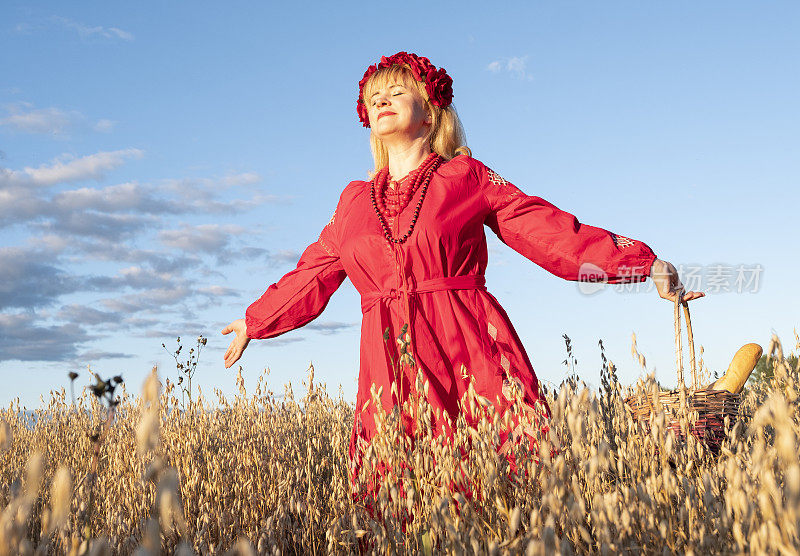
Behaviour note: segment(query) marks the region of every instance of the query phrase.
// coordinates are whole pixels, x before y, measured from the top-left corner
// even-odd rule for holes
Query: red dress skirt
[[[323,311],[333,293],[348,276],[361,296],[362,319],[358,389],[350,449],[350,478],[355,479],[364,450],[375,433],[374,404],[368,404],[372,384],[383,392],[381,402],[387,413],[407,396],[420,368],[429,382],[428,402],[455,421],[462,397],[471,383],[477,394],[493,402],[501,415],[509,401],[510,383],[521,386],[525,404],[545,406],[532,365],[505,311],[486,289],[484,275],[487,264],[486,225],[511,248],[552,273],[567,280],[589,280],[617,283],[645,280],[657,255],[645,244],[583,223],[540,197],[526,195],[476,159],[461,154],[434,170],[414,231],[404,244],[392,244],[385,237],[370,200],[370,182],[352,181],[344,190],[331,220],[323,229],[318,240],[305,250],[296,268],[268,288],[246,311],[247,335],[252,338],[271,338],[307,324]],[[383,336],[388,327],[392,346],[404,323],[409,325],[410,347],[417,368],[407,374],[401,373],[400,386],[394,390],[397,355],[389,350]],[[402,213],[388,222],[397,238],[407,230],[421,191],[417,191]]]

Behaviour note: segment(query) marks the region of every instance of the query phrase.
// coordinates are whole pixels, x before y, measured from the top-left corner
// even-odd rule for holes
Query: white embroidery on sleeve
[[[487,174],[490,181],[495,184],[499,186],[504,186],[508,184],[508,182],[492,170],[487,167]]]
[[[514,198],[522,194],[522,192],[512,184],[503,178],[498,174],[486,166],[487,176],[489,181],[500,189],[505,196],[507,201],[511,201]]]
[[[615,234],[612,234],[612,237],[616,246],[621,249],[627,247],[634,245],[634,242],[630,239],[623,236],[619,236]]]
[[[327,235],[326,234],[326,229],[334,223],[336,215],[336,211],[335,210],[329,221],[320,233],[318,241],[328,255],[335,256],[335,252],[333,250],[326,242],[323,236]]]

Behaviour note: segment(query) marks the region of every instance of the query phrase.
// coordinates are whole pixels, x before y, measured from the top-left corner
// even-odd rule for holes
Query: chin
[[[401,130],[395,126],[391,125],[381,126],[380,123],[376,129],[376,134],[380,137],[388,136],[396,133]]]

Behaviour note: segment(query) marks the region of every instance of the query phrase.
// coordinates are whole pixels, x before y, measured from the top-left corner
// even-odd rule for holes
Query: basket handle
[[[682,354],[680,311],[680,306],[682,305],[686,320],[687,336],[689,347],[690,363],[692,384],[691,389],[693,392],[699,388],[695,357],[694,342],[688,303],[683,300],[684,290],[679,290],[675,298],[674,313],[675,333],[676,357],[678,380],[678,386],[681,390],[685,388]]]

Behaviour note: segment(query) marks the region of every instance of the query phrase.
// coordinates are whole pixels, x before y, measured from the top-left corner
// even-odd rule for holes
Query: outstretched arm
[[[347,276],[337,256],[323,239],[309,246],[303,254],[296,268],[285,275],[276,283],[271,285],[263,295],[248,307],[245,318],[235,320],[222,330],[222,334],[226,335],[232,332],[236,334],[224,356],[226,369],[230,367],[240,358],[251,338],[271,338],[300,327],[315,319],[325,308],[330,298]],[[323,236],[327,235],[323,230]]]
[[[502,241],[524,256],[548,271],[566,280],[604,282],[613,284],[644,281],[650,274],[656,255],[645,243],[618,235],[607,230],[581,223],[575,216],[536,196],[529,196],[478,161],[473,160],[472,164],[480,187],[487,204],[486,223]]]
[[[323,228],[317,241],[308,246],[301,256],[297,266],[268,288],[264,294],[247,308],[245,318],[233,321],[221,331],[224,336],[234,331],[235,335],[224,355],[225,367],[229,368],[239,359],[249,343],[250,339],[271,338],[305,325],[321,314],[333,294],[347,277],[339,256],[339,235],[338,224],[334,218]],[[341,197],[336,210],[343,209]]]

